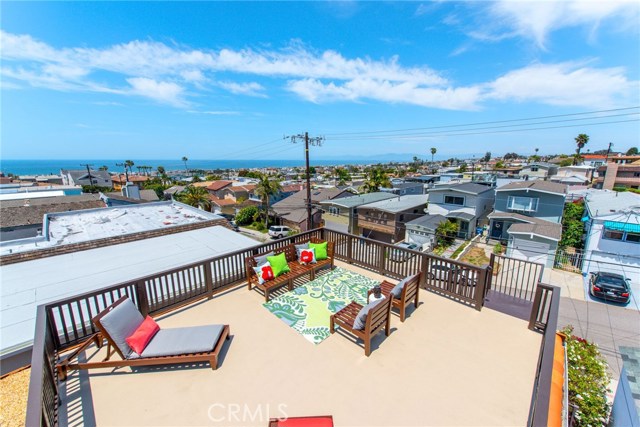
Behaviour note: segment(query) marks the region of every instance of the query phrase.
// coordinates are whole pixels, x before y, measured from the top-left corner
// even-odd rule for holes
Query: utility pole
[[[87,170],[90,184],[91,186],[95,185],[93,183],[92,175],[91,177],[90,167],[94,165],[92,164],[80,164],[80,166],[85,166]]]
[[[309,145],[321,146],[324,139],[324,137],[315,137],[309,138],[308,131],[303,134],[294,135],[284,138],[290,138],[292,143],[296,143],[300,140],[304,139],[305,149],[305,163],[307,180],[306,197],[305,203],[307,212],[307,226],[309,231],[314,228],[312,213],[310,172],[309,155]]]
[[[609,143],[606,155],[605,162],[605,166],[607,162],[608,164],[608,158],[611,151],[613,144],[614,143],[610,142]]]

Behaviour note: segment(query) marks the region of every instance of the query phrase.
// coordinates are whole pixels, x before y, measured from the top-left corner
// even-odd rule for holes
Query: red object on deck
[[[269,427],[334,427],[332,416],[314,416],[312,417],[298,417],[288,418],[283,420],[275,419],[270,420]]]

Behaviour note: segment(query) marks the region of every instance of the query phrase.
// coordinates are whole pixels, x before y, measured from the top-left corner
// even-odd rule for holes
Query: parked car
[[[591,296],[603,299],[609,301],[619,302],[625,304],[629,303],[631,292],[629,282],[623,275],[605,272],[598,272],[596,273],[591,273],[589,292]]]
[[[291,230],[289,227],[285,226],[273,226],[269,227],[268,233],[271,237],[276,238],[282,238],[286,236]]]
[[[403,250],[394,249],[390,249],[389,258],[390,260],[398,262],[402,262],[408,260],[413,255]],[[413,243],[402,242],[395,245],[396,247],[404,249],[415,250],[420,251],[420,246]]]
[[[231,220],[230,222],[229,220],[231,227],[232,227],[234,231],[240,231],[239,228],[239,227],[235,221],[236,220]]]
[[[475,271],[465,270],[455,265],[442,263],[433,263],[428,268],[426,276],[428,280],[436,280],[450,283],[461,284],[471,286],[476,286],[477,282],[477,274]]]

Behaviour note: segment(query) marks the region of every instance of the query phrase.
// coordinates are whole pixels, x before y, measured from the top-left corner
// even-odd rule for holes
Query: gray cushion
[[[309,249],[309,242],[306,243],[297,245],[295,245],[295,247],[298,254],[299,254],[300,250],[307,249]]]
[[[413,279],[417,276],[417,274],[415,275],[408,276],[403,279],[392,289],[390,293],[392,294],[395,299],[400,299],[405,284]]]
[[[162,329],[154,336],[140,356],[133,352],[131,358],[144,357],[170,356],[194,353],[210,352],[214,349],[223,331],[224,325],[206,325],[202,326]]]
[[[135,331],[143,322],[144,318],[138,310],[134,303],[130,299],[126,299],[108,313],[102,317],[100,322],[121,352],[125,357],[129,357],[133,353],[135,354],[126,342],[126,338],[132,335]]]
[[[255,256],[255,258],[257,265],[258,266],[263,265],[266,261],[267,263],[267,257],[272,256],[273,256],[276,254],[272,251],[268,253],[260,256]]]
[[[367,317],[370,310],[379,303],[384,300],[384,298],[380,300],[373,301],[362,308],[357,315],[355,319],[353,324],[353,328],[358,330],[362,330],[365,328],[366,324]]]

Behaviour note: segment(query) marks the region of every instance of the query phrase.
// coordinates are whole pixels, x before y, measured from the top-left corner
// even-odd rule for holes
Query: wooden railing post
[[[140,280],[135,282],[136,297],[138,301],[140,313],[145,317],[149,314],[150,310],[148,298],[147,298],[145,282],[144,280]]]
[[[429,256],[425,254],[424,253],[421,257],[421,270],[422,272],[421,277],[421,281],[420,286],[425,289],[427,288],[427,271],[429,263]]]
[[[347,261],[349,264],[353,264],[353,239],[352,235],[348,235],[346,242],[347,242]]]
[[[213,290],[214,292],[213,283],[213,276],[211,266],[211,262],[205,262],[204,267],[204,275],[208,299],[211,299],[213,296]]]
[[[385,265],[385,256],[386,250],[385,246],[381,245],[377,245],[379,251],[378,268],[380,275],[384,275],[385,268],[384,270]]]
[[[540,309],[540,305],[542,298],[543,288],[539,285],[536,290],[534,299],[531,312],[530,317],[528,328],[531,330],[535,330],[535,327],[538,316]]]
[[[484,269],[478,270],[478,274],[475,292],[475,307],[477,311],[481,311],[484,304],[484,298],[485,292],[484,292],[486,284],[487,276],[487,268],[482,268]]]

